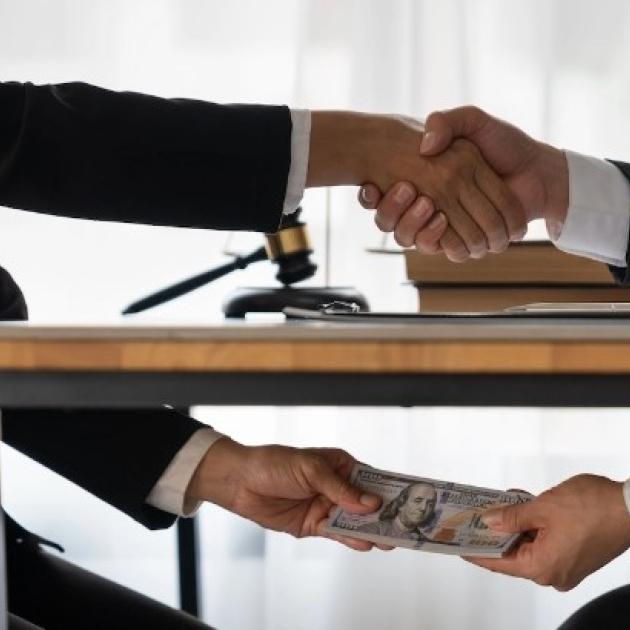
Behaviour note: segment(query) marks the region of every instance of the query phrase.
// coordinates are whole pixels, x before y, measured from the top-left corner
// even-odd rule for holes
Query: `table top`
[[[605,373],[630,374],[630,320],[496,320],[437,320],[389,325],[307,322],[266,322],[232,321],[209,324],[149,322],[78,325],[68,324],[0,323],[0,371],[55,371],[300,372],[409,373]]]

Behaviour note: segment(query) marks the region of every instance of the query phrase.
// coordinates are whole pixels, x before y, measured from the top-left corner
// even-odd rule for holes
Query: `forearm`
[[[367,166],[365,158],[366,149],[374,126],[374,117],[367,114],[339,111],[312,111],[309,159],[306,186],[313,187],[360,184],[367,174]]]
[[[400,175],[399,170],[393,169],[390,173],[390,166],[386,156],[409,153],[410,147],[415,147],[418,154],[421,140],[421,124],[394,116],[342,111],[313,111],[312,115],[309,163],[306,183],[306,187],[357,185],[370,181],[384,188],[394,183]],[[418,177],[424,165],[418,158],[414,163],[415,173]]]

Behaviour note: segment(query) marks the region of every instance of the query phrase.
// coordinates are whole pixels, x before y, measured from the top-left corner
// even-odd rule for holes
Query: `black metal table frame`
[[[59,407],[143,408],[166,404],[181,408],[203,405],[308,406],[413,406],[576,407],[630,407],[630,374],[514,374],[388,373],[214,372],[54,372],[0,371],[0,407]],[[199,571],[196,519],[179,519],[178,524],[178,560],[180,603],[182,609],[194,615],[199,615]]]

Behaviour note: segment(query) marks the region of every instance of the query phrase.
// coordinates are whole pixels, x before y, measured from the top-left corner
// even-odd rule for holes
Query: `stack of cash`
[[[380,496],[383,501],[379,511],[366,515],[351,514],[339,508],[333,512],[327,527],[327,532],[387,545],[425,551],[473,557],[500,557],[509,552],[519,538],[520,534],[503,534],[488,529],[480,518],[488,508],[524,502],[533,498],[527,492],[507,492],[399,474],[375,469],[363,464],[357,464],[352,473],[351,482],[367,492]]]

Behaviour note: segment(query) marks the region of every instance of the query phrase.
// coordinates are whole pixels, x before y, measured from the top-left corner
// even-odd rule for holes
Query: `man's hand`
[[[380,498],[363,492],[347,482],[356,460],[343,450],[322,448],[300,449],[278,446],[246,447],[227,438],[222,438],[210,448],[194,474],[186,493],[186,502],[210,501],[228,510],[253,521],[266,528],[291,534],[296,537],[323,536],[329,513],[337,506],[359,514],[374,512],[381,504]],[[333,537],[354,550],[369,551],[374,545],[368,542],[344,537]]]
[[[537,141],[510,124],[490,116],[476,107],[469,106],[430,114],[425,125],[426,129],[421,146],[421,154],[425,156],[437,156],[450,146],[456,138],[466,138],[478,147],[488,164],[503,180],[519,200],[525,212],[527,222],[537,218],[545,218],[550,235],[557,237],[565,220],[568,204],[568,169],[565,154],[556,148]],[[427,232],[423,223],[412,220],[410,211],[416,195],[406,204],[400,204],[389,190],[384,197],[382,191],[388,191],[371,186],[360,193],[360,200],[364,207],[377,208],[377,223],[380,215],[391,215],[394,210],[400,221],[405,221],[407,231],[416,229],[416,244],[419,250],[425,253],[433,253],[437,250],[434,244],[435,235]]]
[[[451,250],[449,246],[453,241],[452,236],[443,238],[449,229],[448,221],[443,213],[436,210],[432,200],[424,195],[418,195],[410,182],[398,182],[383,195],[375,184],[367,183],[359,189],[358,198],[360,204],[366,209],[377,209],[374,218],[376,225],[383,231],[393,232],[396,242],[403,247],[414,247],[423,254],[436,254],[443,251],[449,259],[455,260],[460,249]],[[411,189],[412,195],[408,196]]]
[[[466,559],[479,566],[505,574],[529,579],[541,585],[550,585],[561,591],[572,589],[586,577],[625,551],[630,545],[630,515],[625,503],[621,484],[600,476],[578,475],[545,492],[530,502],[488,511],[482,520],[494,530],[504,532],[526,532],[526,539],[506,557],[501,559],[488,559],[472,558]]]
[[[568,206],[568,169],[565,155],[561,150],[535,140],[513,125],[493,117],[476,107],[469,106],[430,114],[426,122],[426,131],[421,147],[421,153],[426,156],[435,156],[447,149],[456,138],[466,138],[477,146],[492,169],[501,177],[520,200],[525,211],[528,222],[536,218],[563,223]]]
[[[418,190],[431,199],[444,218],[437,219],[437,228],[444,232],[442,239],[445,249],[453,260],[464,260],[470,256],[481,257],[488,251],[502,251],[511,239],[525,230],[525,216],[519,201],[487,164],[479,151],[472,143],[457,139],[447,151],[430,159],[420,156],[422,130],[415,121],[398,117],[364,115],[340,112],[313,112],[307,186],[374,183],[380,190],[386,190],[399,181],[409,182],[407,201],[411,204]],[[416,204],[411,210],[413,220],[425,222],[427,210]],[[390,224],[386,215],[377,222],[383,231],[395,230],[396,224]]]

